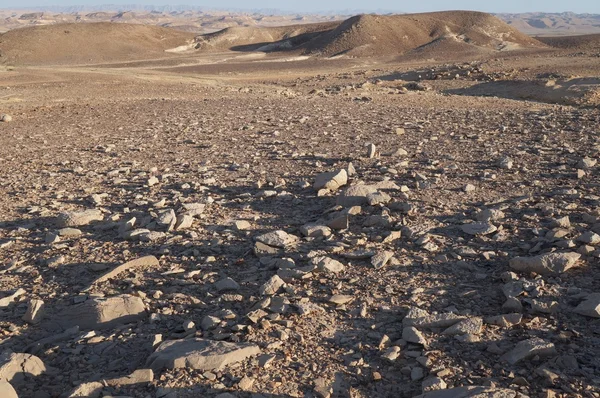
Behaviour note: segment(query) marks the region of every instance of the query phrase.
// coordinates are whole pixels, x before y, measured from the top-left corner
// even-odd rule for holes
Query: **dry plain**
[[[339,23],[268,30],[238,28],[203,36],[138,25],[57,25],[14,30],[0,36],[0,114],[11,115],[0,126],[0,370],[0,395],[24,397],[415,397],[600,397],[600,40],[597,36],[533,39],[487,15],[454,13],[403,17],[359,17]],[[399,34],[412,37],[408,46],[398,47]]]

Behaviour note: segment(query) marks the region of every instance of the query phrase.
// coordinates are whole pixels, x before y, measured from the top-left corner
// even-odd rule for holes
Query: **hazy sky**
[[[454,9],[478,10],[489,12],[520,12],[535,11],[556,12],[571,11],[579,13],[600,13],[600,0],[537,0],[533,1],[521,0],[500,0],[493,1],[471,0],[431,0],[411,1],[377,0],[236,0],[207,1],[203,0],[43,0],[0,0],[0,8],[17,7],[46,6],[55,5],[59,6],[80,5],[123,4],[138,4],[171,5],[185,4],[218,8],[238,8],[242,9],[263,8],[271,8],[289,11],[306,12],[361,9],[374,11],[378,9],[402,12],[419,12]]]

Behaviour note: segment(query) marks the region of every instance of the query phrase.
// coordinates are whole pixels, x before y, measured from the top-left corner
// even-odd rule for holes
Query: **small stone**
[[[553,343],[548,342],[538,337],[519,342],[514,349],[502,356],[501,360],[505,361],[512,365],[535,356],[546,357],[550,357],[556,355],[557,353],[556,349]]]
[[[236,281],[229,277],[222,279],[215,283],[215,286],[218,292],[231,291],[235,291],[240,289],[240,286]]]
[[[327,226],[319,224],[307,224],[300,228],[300,232],[305,236],[315,238],[323,237],[325,238],[331,236],[332,232],[330,228]]]
[[[512,269],[523,272],[533,272],[542,275],[558,274],[563,273],[574,266],[581,257],[579,253],[568,252],[566,253],[550,253],[535,257],[517,257],[510,260],[509,264]]]
[[[251,223],[245,220],[237,220],[239,221],[235,221],[233,224],[234,229],[238,231],[245,231],[251,229],[252,226]]]
[[[338,273],[344,271],[345,267],[342,263],[338,261],[328,257],[317,257],[312,259],[312,263],[316,266],[319,271],[323,272]]]
[[[371,143],[367,145],[367,158],[371,159],[375,158],[377,154],[377,150],[375,145]]]
[[[317,378],[314,382],[315,385],[313,389],[313,393],[319,398],[331,398],[333,393],[332,383],[327,380],[323,378]]]
[[[410,343],[418,344],[427,347],[427,341],[423,334],[419,330],[414,327],[404,327],[402,334],[402,339]]]
[[[346,170],[342,169],[334,172],[318,174],[316,178],[313,187],[315,190],[326,189],[330,191],[334,191],[347,184],[348,180],[348,174]]]
[[[256,379],[245,376],[238,382],[238,388],[242,391],[250,391]]]
[[[175,225],[175,230],[178,231],[189,229],[193,226],[194,217],[188,214],[183,214],[178,216]]]
[[[257,345],[242,343],[234,343],[201,339],[195,338],[196,339],[174,340],[163,342],[149,358],[147,362],[150,368],[156,371],[164,369],[176,369],[183,368],[207,371],[220,370],[231,364],[238,363],[252,356],[260,354],[260,349]]]
[[[468,193],[472,192],[476,190],[476,188],[475,186],[471,184],[468,184],[464,186],[463,189],[464,192]]]
[[[392,362],[396,361],[396,359],[400,356],[401,348],[398,346],[392,346],[387,349],[384,354],[381,355],[381,357]]]
[[[476,317],[478,318],[471,318],[463,320],[452,326],[444,330],[442,334],[447,335],[461,335],[470,334],[477,335],[481,334],[483,327],[483,322],[482,318]]]
[[[298,242],[298,237],[289,234],[284,231],[278,230],[261,235],[255,238],[257,241],[272,247],[280,248],[284,248],[287,246],[292,245]]]
[[[11,116],[7,114],[2,114],[0,117],[0,121],[5,122],[11,122],[13,120]]]
[[[433,377],[426,379],[422,382],[422,386],[423,392],[426,392],[439,390],[443,390],[447,388],[447,385],[444,380],[439,377]]]
[[[464,224],[462,227],[462,231],[470,235],[488,235],[497,231],[497,227],[490,223],[483,222],[474,223]]]
[[[388,251],[381,251],[377,253],[371,258],[371,263],[374,267],[376,269],[380,269],[384,267],[392,258],[394,256],[394,252]]]
[[[513,163],[512,159],[508,157],[506,157],[499,159],[496,163],[497,167],[503,169],[509,170],[512,169],[513,165]]]
[[[512,327],[521,323],[522,318],[522,314],[518,313],[514,313],[512,314],[508,314],[496,316],[493,316],[485,318],[485,322],[488,324],[498,326],[504,328],[508,328]]]
[[[205,331],[208,331],[213,329],[217,327],[221,323],[221,319],[217,317],[208,315],[204,317],[203,317],[200,323],[200,328]]]
[[[597,234],[591,231],[588,231],[584,233],[579,237],[576,239],[580,242],[591,245],[599,245],[600,243],[600,235]]]
[[[581,315],[594,318],[600,318],[600,293],[596,293],[590,295],[586,297],[584,301],[575,308],[574,312]]]
[[[82,231],[78,229],[74,228],[62,228],[57,231],[58,235],[62,237],[69,238],[71,238],[78,237],[82,235]]]
[[[586,170],[588,170],[596,166],[597,162],[595,159],[590,158],[586,157],[579,162],[576,167],[579,169]]]
[[[155,176],[151,176],[147,181],[147,185],[148,187],[152,187],[158,184],[159,183],[159,179]]]
[[[328,300],[328,302],[338,305],[341,305],[346,304],[354,300],[354,296],[344,295],[332,295]]]
[[[286,284],[278,275],[274,275],[264,284],[260,287],[259,292],[263,296],[268,295],[270,296],[275,294]]]
[[[37,299],[32,299],[29,303],[27,311],[22,319],[26,322],[32,324],[36,324],[40,323],[44,315],[44,301]]]
[[[366,198],[367,198],[367,201],[370,206],[376,206],[380,204],[385,204],[389,203],[392,199],[387,193],[378,191],[377,192],[369,193]]]

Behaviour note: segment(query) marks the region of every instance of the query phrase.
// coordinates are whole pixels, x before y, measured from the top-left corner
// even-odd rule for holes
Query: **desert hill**
[[[7,64],[25,65],[46,64],[77,64],[134,60],[155,58],[166,56],[165,50],[180,46],[193,39],[192,34],[176,30],[154,26],[102,22],[85,24],[73,23],[30,27],[12,30],[0,35],[0,62]]]
[[[574,50],[591,51],[589,50],[600,51],[600,34],[590,34],[592,35],[569,36],[547,37],[540,37],[539,40],[544,43],[553,47]]]
[[[406,54],[412,51],[454,52],[459,51],[493,51],[544,46],[543,44],[509,26],[505,23],[489,14],[477,12],[461,11],[397,15],[359,15],[338,23],[324,23],[274,28],[242,28],[226,29],[212,34],[197,36],[198,48],[205,50],[256,50],[265,51],[300,50],[304,53],[330,57],[343,54],[353,56],[389,56]]]

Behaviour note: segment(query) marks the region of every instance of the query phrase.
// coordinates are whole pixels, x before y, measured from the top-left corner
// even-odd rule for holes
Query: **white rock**
[[[32,324],[36,324],[40,323],[44,315],[44,301],[37,299],[32,299],[29,303],[27,311],[22,319],[26,322]]]
[[[501,357],[502,360],[512,365],[535,356],[545,357],[549,357],[557,355],[556,349],[553,343],[548,342],[538,337],[519,342],[515,348]]]
[[[278,230],[261,235],[255,238],[257,241],[272,247],[284,248],[297,243],[299,238],[293,235],[289,234],[284,231]]]
[[[219,370],[224,369],[226,366],[240,362],[250,357],[260,354],[260,348],[254,344],[233,343],[195,338],[194,339],[164,341],[148,359],[148,367],[156,371],[164,369],[175,369],[184,368],[204,371]]]
[[[563,273],[574,266],[581,257],[581,254],[572,252],[565,253],[550,253],[534,257],[517,257],[510,260],[509,264],[512,269],[523,272],[534,272],[541,275],[559,274]]]
[[[316,176],[315,182],[313,186],[314,190],[326,189],[332,191],[334,191],[347,184],[348,180],[348,175],[347,170],[343,169],[334,172],[322,173]]]

